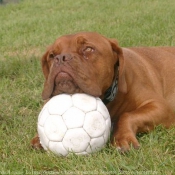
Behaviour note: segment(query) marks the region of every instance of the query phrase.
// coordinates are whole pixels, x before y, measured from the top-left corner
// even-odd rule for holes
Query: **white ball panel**
[[[110,136],[110,130],[106,130],[104,134],[104,136],[105,144],[107,142]]]
[[[111,127],[111,119],[109,118],[105,121],[106,123],[106,129],[109,129],[110,131]]]
[[[97,111],[98,111],[102,114],[105,119],[109,118],[110,116],[107,108],[104,104],[100,99],[97,99]]]
[[[106,129],[104,135],[105,144],[107,142],[110,136],[111,130],[111,120],[109,117],[106,121]]]
[[[62,143],[63,142],[54,142],[50,141],[49,144],[49,150],[50,150],[54,153],[58,155],[66,156],[68,153],[68,152],[64,147]]]
[[[101,114],[97,111],[91,111],[93,112],[88,112],[86,115],[84,125],[83,127],[88,134],[92,137],[97,137],[102,136],[106,128],[106,125],[105,120]]]
[[[40,126],[44,126],[44,124],[46,120],[49,116],[49,114],[47,108],[43,108],[39,115],[38,119],[38,123]]]
[[[103,147],[105,143],[104,140],[103,136],[100,137],[91,139],[90,144],[88,147],[86,151],[89,153],[98,151],[99,150]]]
[[[64,121],[66,125],[69,129],[78,127],[82,127],[84,122],[84,118],[85,116],[84,112],[83,112],[79,109],[75,107],[72,107],[64,113],[63,116],[62,115]]]
[[[63,142],[62,141],[64,147],[71,152],[80,153],[78,152],[83,152],[88,147],[90,140],[90,138],[86,132],[81,128],[75,128],[77,129],[72,129],[68,130],[64,137]]]
[[[85,113],[89,111],[96,110],[96,98],[93,97],[89,95],[85,94],[75,94],[71,96],[73,97],[72,98],[74,106],[80,109],[85,112]]]
[[[72,99],[70,95],[65,94],[61,94],[61,95],[54,96],[53,99],[52,97],[48,103],[49,113],[53,115],[55,114],[56,115],[61,115],[66,111],[72,106]]]
[[[40,143],[45,150],[48,150],[49,141],[46,135],[45,136],[44,128],[42,126],[38,125],[37,129],[40,141]]]
[[[50,141],[62,141],[63,138],[67,130],[67,128],[61,116],[57,115],[52,115],[48,117],[45,122],[44,127],[45,133],[46,135]]]

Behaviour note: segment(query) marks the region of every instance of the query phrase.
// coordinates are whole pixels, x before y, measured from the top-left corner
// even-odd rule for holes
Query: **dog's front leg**
[[[139,143],[136,138],[136,134],[139,133],[144,132],[148,132],[154,129],[154,127],[158,125],[162,125],[168,128],[169,127],[173,124],[175,124],[175,117],[174,113],[170,108],[163,100],[161,101],[157,101],[149,100],[135,110],[130,112],[124,113],[120,116],[118,121],[114,124],[113,139],[112,143],[120,150],[122,151],[126,151],[130,149],[130,145],[133,145],[134,148],[139,148]]]
[[[43,149],[43,147],[41,145],[40,140],[38,134],[31,140],[31,144],[32,148],[37,149]]]

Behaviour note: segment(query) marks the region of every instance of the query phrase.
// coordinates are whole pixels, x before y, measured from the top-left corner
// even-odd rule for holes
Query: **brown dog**
[[[67,93],[71,94],[76,93],[86,93],[91,95],[100,97],[108,107],[114,127],[112,143],[118,148],[124,151],[129,150],[131,143],[135,148],[139,148],[139,144],[136,138],[136,134],[140,132],[147,132],[154,129],[155,126],[162,125],[167,128],[175,124],[175,116],[174,112],[175,108],[175,47],[146,47],[124,48],[119,47],[116,40],[109,39],[99,34],[91,32],[84,32],[71,35],[63,36],[57,39],[53,45],[52,44],[42,58],[42,67],[45,79],[44,89],[42,95],[43,99],[47,100],[55,95],[63,93]],[[41,147],[38,136],[32,140],[32,145],[35,147]]]

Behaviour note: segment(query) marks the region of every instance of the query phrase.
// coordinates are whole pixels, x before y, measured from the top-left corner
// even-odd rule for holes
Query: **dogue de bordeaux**
[[[126,151],[129,150],[131,145],[135,148],[139,148],[139,143],[136,137],[136,133],[148,132],[154,129],[158,124],[168,128],[175,125],[175,47],[136,47],[124,48],[120,47],[115,39],[110,39],[94,32],[81,32],[75,34],[62,36],[55,41],[47,50],[41,59],[43,72],[45,79],[44,88],[42,94],[42,99],[47,100],[58,94],[65,93],[71,94],[76,93],[85,93],[96,97],[100,97],[106,105],[110,113],[113,124],[112,144],[122,151]],[[41,148],[38,135],[30,142],[34,148]]]

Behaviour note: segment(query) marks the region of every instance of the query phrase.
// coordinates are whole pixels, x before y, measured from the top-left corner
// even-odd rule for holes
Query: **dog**
[[[113,123],[112,144],[121,151],[128,151],[132,146],[137,149],[140,146],[135,134],[152,131],[156,126],[161,125],[167,129],[175,124],[175,47],[136,47],[124,48],[120,47],[115,39],[110,39],[100,34],[93,32],[81,32],[75,34],[62,36],[55,41],[47,50],[41,60],[43,73],[45,78],[44,88],[42,93],[42,97],[44,100],[48,100],[56,95],[64,93],[72,94],[77,93],[85,93],[96,97],[100,97],[106,105],[109,111]],[[38,135],[31,142],[32,146],[36,148],[41,148]]]

